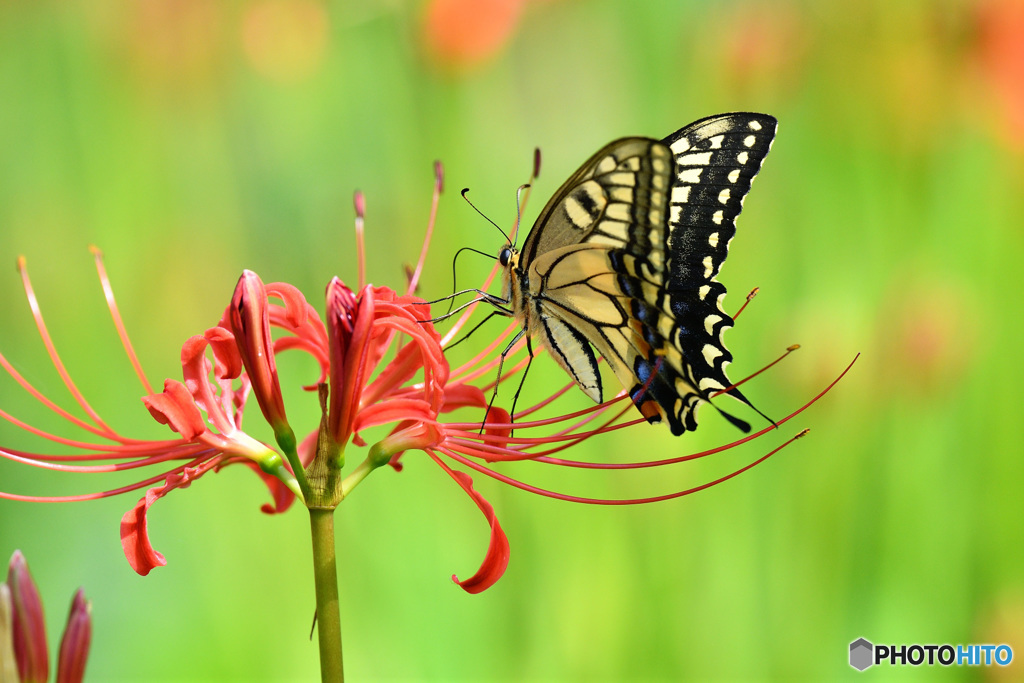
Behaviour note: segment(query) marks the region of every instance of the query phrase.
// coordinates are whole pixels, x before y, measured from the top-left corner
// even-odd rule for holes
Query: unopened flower
[[[16,549],[11,559],[6,583],[0,584],[0,681],[19,681],[23,683],[45,683],[48,679],[49,667],[47,641],[41,599],[22,553]],[[57,683],[80,683],[83,678],[91,637],[90,607],[80,588],[74,596],[58,657]]]
[[[265,418],[275,431],[284,430],[292,431],[288,427],[272,344],[266,288],[258,275],[246,269],[238,282],[227,315],[237,348],[251,385]]]
[[[91,642],[91,606],[85,598],[83,590],[79,589],[75,594],[73,598],[67,623],[61,643],[58,659],[58,666],[57,683],[77,683],[83,680],[86,662]]]
[[[49,664],[44,615],[40,595],[29,571],[28,566],[23,554],[16,550],[10,560],[7,578],[7,585],[10,591],[12,621],[11,638],[20,681],[24,683],[45,683],[48,678]]]
[[[284,283],[264,284],[254,273],[244,273],[220,325],[186,341],[181,356],[183,381],[167,379],[162,393],[150,390],[124,330],[98,251],[96,262],[112,316],[128,356],[149,394],[142,399],[154,417],[178,435],[165,441],[139,441],[116,434],[91,410],[76,388],[72,392],[90,419],[73,418],[25,381],[1,355],[0,363],[36,400],[93,435],[94,442],[66,440],[25,424],[3,411],[2,418],[43,438],[77,450],[76,455],[40,455],[5,449],[0,454],[10,459],[53,470],[104,472],[147,466],[171,468],[127,487],[74,497],[38,498],[0,492],[3,497],[24,500],[81,500],[151,487],[121,523],[122,543],[133,568],[143,574],[166,561],[149,543],[145,515],[156,500],[177,488],[185,488],[206,472],[237,462],[257,470],[274,495],[274,506],[264,506],[264,512],[283,512],[297,496],[309,507],[333,508],[371,473],[386,464],[399,471],[406,453],[419,450],[435,461],[478,506],[490,527],[490,541],[482,565],[471,577],[455,581],[468,592],[481,592],[500,578],[509,560],[509,543],[492,507],[476,489],[472,478],[452,464],[530,492],[569,501],[613,505],[644,503],[683,496],[727,480],[764,460],[783,446],[711,482],[641,498],[602,500],[541,489],[494,470],[493,464],[529,460],[556,466],[604,470],[658,467],[703,457],[743,444],[775,429],[774,425],[714,450],[658,460],[622,463],[595,463],[562,458],[561,454],[572,445],[646,420],[633,414],[632,403],[624,392],[608,401],[579,410],[562,408],[574,385],[569,379],[561,391],[512,415],[489,399],[496,384],[516,380],[528,362],[521,343],[508,358],[509,371],[495,380],[501,350],[515,331],[514,323],[465,364],[452,368],[444,351],[467,323],[476,305],[470,305],[442,337],[433,326],[430,305],[414,295],[433,228],[443,178],[438,165],[431,216],[419,263],[410,270],[405,295],[389,288],[365,284],[361,231],[366,202],[356,194],[359,280],[355,291],[336,278],[327,287],[324,321],[296,288]],[[275,356],[288,350],[310,354],[320,371],[304,388],[318,391],[324,413],[320,427],[296,442],[285,417]],[[287,461],[275,450],[249,436],[242,428],[243,408],[250,393],[254,393]],[[48,336],[22,263],[23,281],[47,349],[69,388],[73,386]],[[352,446],[368,449],[362,461],[348,471],[342,471]],[[814,402],[821,394],[776,423],[780,426]],[[113,461],[117,464],[70,465],[95,460]]]

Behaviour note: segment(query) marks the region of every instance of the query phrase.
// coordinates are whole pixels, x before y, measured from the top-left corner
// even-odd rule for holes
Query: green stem
[[[302,464],[297,451],[296,444],[296,440],[293,432],[287,424],[285,426],[275,427],[275,439],[287,458],[296,479],[304,500],[308,500],[310,496],[310,487]]]
[[[370,461],[369,457],[361,463],[346,477],[341,481],[341,493],[342,499],[350,493],[352,489],[370,474],[377,466]]]
[[[315,583],[317,626],[319,644],[321,671],[321,680],[325,683],[340,683],[344,681],[338,587],[333,519],[334,509],[310,508]]]

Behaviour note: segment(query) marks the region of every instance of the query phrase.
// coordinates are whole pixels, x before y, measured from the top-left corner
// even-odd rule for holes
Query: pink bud
[[[284,405],[277,373],[270,327],[267,294],[262,280],[253,271],[245,270],[239,280],[232,299],[228,317],[238,350],[252,387],[253,392],[266,419],[276,431],[287,424]]]
[[[16,550],[11,558],[7,581],[11,591],[12,609],[12,637],[14,650],[20,681],[24,683],[45,683],[48,678],[48,653],[43,610],[39,594],[30,574],[26,561],[20,550]]]
[[[79,588],[73,599],[68,620],[62,640],[58,658],[58,670],[56,683],[79,683],[83,680],[91,639],[91,618],[90,613],[91,605],[86,601],[83,591]]]

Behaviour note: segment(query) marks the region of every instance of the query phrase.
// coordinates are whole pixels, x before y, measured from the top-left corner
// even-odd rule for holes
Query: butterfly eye
[[[511,249],[507,247],[501,250],[498,255],[498,261],[502,267],[506,267],[509,265],[512,255]]]

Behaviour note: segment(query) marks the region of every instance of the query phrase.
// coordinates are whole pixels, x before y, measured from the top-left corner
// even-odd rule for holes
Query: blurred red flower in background
[[[977,59],[984,79],[991,91],[1000,119],[1000,128],[1010,143],[1018,150],[1024,151],[1024,3],[1019,0],[988,0],[979,4],[977,8]]]
[[[496,54],[507,44],[518,25],[525,0],[430,0],[425,6],[423,18],[423,38],[428,53],[440,64],[447,67],[472,67],[487,60]]]

